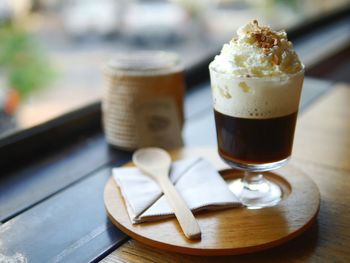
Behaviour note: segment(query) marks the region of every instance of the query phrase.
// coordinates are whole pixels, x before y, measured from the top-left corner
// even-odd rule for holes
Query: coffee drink
[[[268,169],[277,168],[283,164],[291,155],[295,128],[302,86],[304,74],[303,67],[286,36],[285,31],[277,32],[273,31],[268,27],[261,27],[254,21],[238,30],[238,38],[233,38],[229,44],[225,44],[221,52],[209,66],[219,155],[232,166],[239,168],[249,167],[253,170],[266,170],[261,167],[266,164]]]
[[[260,164],[276,162],[288,158],[291,154],[292,149],[295,125],[297,116],[297,112],[285,116],[266,119],[254,119],[234,117],[226,115],[216,111],[215,112],[215,117],[218,145],[219,152],[222,157],[228,161],[232,162],[256,164]]]

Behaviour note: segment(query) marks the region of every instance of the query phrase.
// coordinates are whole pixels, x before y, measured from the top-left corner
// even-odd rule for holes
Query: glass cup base
[[[259,181],[247,183],[244,178],[237,179],[231,182],[229,186],[230,191],[234,193],[236,197],[238,197],[242,204],[249,209],[257,209],[274,206],[278,204],[282,198],[283,193],[279,185],[271,181],[267,180],[260,174],[259,177],[260,177]]]

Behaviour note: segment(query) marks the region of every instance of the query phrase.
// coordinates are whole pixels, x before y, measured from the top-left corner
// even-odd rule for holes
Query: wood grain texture
[[[110,263],[121,262],[233,262],[350,262],[350,197],[347,193],[350,188],[350,154],[349,150],[350,142],[350,85],[338,85],[309,108],[303,115],[299,116],[292,160],[291,164],[296,166],[310,176],[319,188],[321,196],[321,207],[316,223],[307,231],[300,236],[281,246],[265,251],[247,255],[212,257],[186,255],[162,251],[140,243],[134,240],[129,241],[101,261]],[[221,169],[223,164],[216,163],[217,167]]]
[[[306,110],[297,125],[293,156],[297,160],[303,160],[322,165],[333,167],[337,169],[341,169],[350,170],[350,94],[350,86],[342,85],[337,85],[334,90],[320,99],[316,105]]]
[[[87,139],[83,139],[74,145],[56,151],[55,154],[48,155],[22,170],[14,172],[0,178],[0,221],[6,221],[18,214],[39,203],[84,177],[114,160],[121,157],[117,152],[109,149],[105,142],[105,138],[101,135],[95,135]],[[130,155],[124,153],[126,161]]]

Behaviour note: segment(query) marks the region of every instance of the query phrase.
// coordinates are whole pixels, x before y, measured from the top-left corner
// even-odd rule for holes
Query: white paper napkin
[[[191,210],[195,212],[205,210],[214,210],[226,208],[242,206],[238,199],[228,188],[228,186],[212,165],[207,161],[201,158],[193,159],[186,159],[174,162],[172,165],[169,177],[172,182]],[[132,223],[139,223],[147,221],[153,221],[173,216],[173,212],[158,185],[152,178],[144,174],[135,167],[122,167],[112,169],[113,177],[120,189],[126,204],[127,210]]]

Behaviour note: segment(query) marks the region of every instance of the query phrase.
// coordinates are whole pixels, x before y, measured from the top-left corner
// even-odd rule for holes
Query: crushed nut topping
[[[279,44],[279,37],[268,27],[260,27],[258,24],[257,20],[253,20],[252,22],[254,25],[254,31],[250,32],[250,36],[257,42],[258,47],[265,49],[269,49]]]

